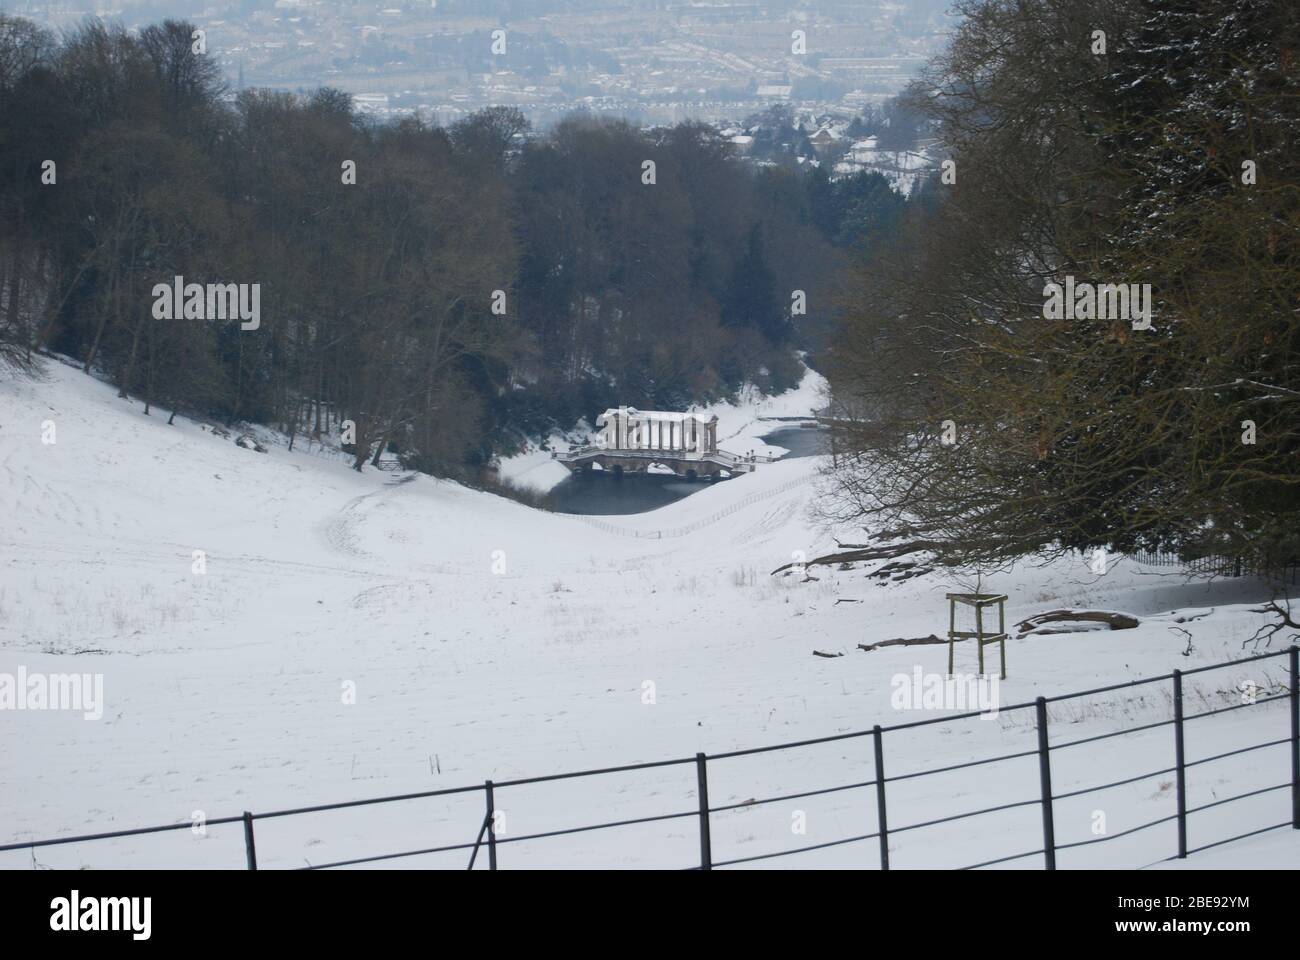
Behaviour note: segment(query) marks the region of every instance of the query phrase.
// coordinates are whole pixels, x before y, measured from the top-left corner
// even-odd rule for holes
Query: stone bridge
[[[664,411],[641,411],[631,407],[619,407],[607,410],[597,418],[596,425],[601,431],[594,443],[570,450],[566,453],[553,452],[552,457],[574,472],[589,471],[596,467],[615,476],[648,472],[651,466],[660,466],[690,480],[701,479],[713,480],[752,471],[759,458],[742,457],[717,449],[717,417]]]

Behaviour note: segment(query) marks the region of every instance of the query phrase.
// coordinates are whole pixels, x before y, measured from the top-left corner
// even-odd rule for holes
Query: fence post
[[[489,869],[494,872],[497,868],[497,860],[495,830],[495,816],[494,791],[493,781],[487,780],[485,784],[485,794],[488,822],[487,832]]]
[[[1292,806],[1293,818],[1292,823],[1293,829],[1300,830],[1300,648],[1293,644],[1289,649],[1290,709],[1291,732]]]
[[[245,811],[243,817],[244,834],[246,847],[247,869],[251,871],[257,870],[257,864],[254,835],[253,818],[251,812]]]
[[[880,870],[889,871],[888,835],[886,813],[886,798],[882,746],[882,728],[876,724],[873,728],[873,736],[875,760],[875,772],[878,818],[878,826],[880,853]]]
[[[711,870],[712,866],[711,853],[711,845],[707,780],[706,758],[704,753],[698,752],[696,756],[700,824],[701,870]]]
[[[1054,834],[1054,818],[1052,800],[1049,745],[1048,740],[1046,699],[1042,696],[1036,698],[1036,720],[1038,739],[1044,844],[1045,868],[1049,870],[1056,870],[1056,856]]]
[[[1178,845],[1178,858],[1185,859],[1187,854],[1186,805],[1184,732],[1183,696],[1182,689],[1182,672],[1176,668],[1173,672],[1174,723],[1176,762],[1176,802]]]

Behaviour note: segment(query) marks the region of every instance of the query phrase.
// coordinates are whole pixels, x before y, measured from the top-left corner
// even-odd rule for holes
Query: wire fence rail
[[[378,863],[425,855],[461,851],[469,852],[468,868],[472,870],[485,846],[488,870],[497,870],[499,850],[505,845],[574,835],[632,825],[692,819],[698,820],[699,862],[683,869],[706,870],[791,856],[876,839],[879,869],[890,870],[889,836],[933,827],[1010,809],[1037,807],[1041,810],[1042,846],[962,866],[963,871],[1041,857],[1044,869],[1056,870],[1058,852],[1107,842],[1170,822],[1177,823],[1177,849],[1168,861],[1289,826],[1300,831],[1300,647],[1293,645],[1286,649],[1052,697],[1001,707],[999,713],[1033,710],[1037,748],[923,770],[886,774],[884,742],[885,734],[982,717],[980,710],[804,740],[691,757],[632,764],[404,794],[207,819],[207,825],[243,824],[247,870],[258,869],[255,824],[261,821],[412,800],[482,793],[485,813],[473,841],[314,864],[301,869],[315,870]],[[600,822],[516,836],[497,836],[498,792],[529,785],[689,765],[695,766],[697,803],[695,808],[650,816]],[[733,809],[869,788],[875,794],[876,830],[815,844],[741,857],[715,859],[711,834],[712,816]],[[711,807],[708,792],[710,763],[837,742],[869,739],[874,747],[873,779]],[[890,822],[887,785],[1032,756],[1038,758],[1040,791],[1034,796],[903,825]],[[1175,777],[1175,812],[1119,832],[1068,843],[1056,842],[1054,802],[1099,792],[1173,773]],[[1173,765],[1071,791],[1053,793],[1052,753],[1163,727],[1173,727]],[[1160,683],[1171,683],[1172,718],[1054,744],[1050,743],[1048,705]],[[1185,727],[1190,721],[1282,700],[1288,702],[1289,735],[1191,761],[1186,760]],[[1256,751],[1285,746],[1289,751],[1290,780],[1190,807],[1187,802],[1186,771]],[[1289,681],[1285,692],[1186,714],[1183,681],[1187,676],[1286,656]],[[1290,818],[1197,846],[1188,846],[1189,816],[1246,799],[1289,789]],[[115,839],[191,829],[191,821],[156,826],[3,844],[0,852]]]

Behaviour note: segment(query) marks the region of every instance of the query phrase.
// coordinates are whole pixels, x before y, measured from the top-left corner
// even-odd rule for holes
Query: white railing
[[[567,452],[551,451],[553,460],[572,461],[588,455],[601,454],[617,457],[660,460],[697,461],[713,461],[728,466],[774,462],[781,458],[757,454],[744,456],[720,450],[710,453],[695,451],[643,448],[619,449],[589,445],[571,449]]]

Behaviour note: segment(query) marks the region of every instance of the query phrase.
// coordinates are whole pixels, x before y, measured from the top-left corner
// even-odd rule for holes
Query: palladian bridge
[[[595,465],[615,476],[647,472],[651,466],[662,466],[689,480],[719,478],[752,471],[756,462],[770,459],[736,455],[717,448],[717,417],[664,411],[643,411],[624,406],[607,410],[596,419],[600,431],[594,443],[570,449],[567,453],[552,451],[552,457],[573,472],[591,471]]]

